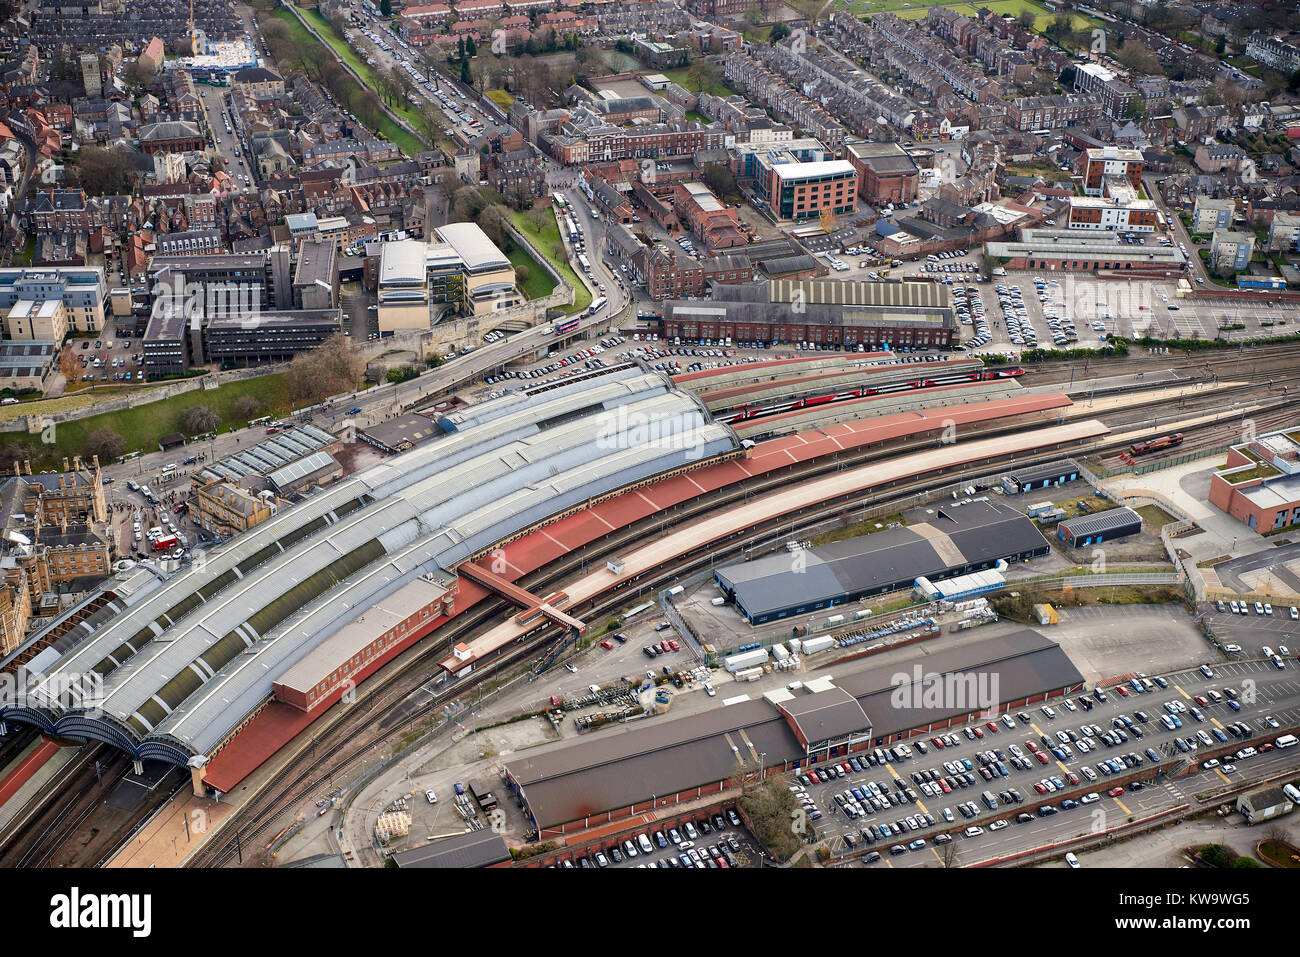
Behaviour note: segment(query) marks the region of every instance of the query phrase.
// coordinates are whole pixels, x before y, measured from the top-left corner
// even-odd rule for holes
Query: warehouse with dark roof
[[[912,587],[919,576],[934,581],[991,568],[1001,561],[1024,561],[1047,554],[1051,548],[1030,519],[1015,509],[986,499],[937,508],[935,517],[919,525],[890,529],[800,552],[797,556],[782,553],[715,569],[715,581],[750,624],[758,624]]]
[[[506,781],[543,839],[722,793],[744,772],[762,768],[778,771],[811,764],[964,723],[984,713],[1021,708],[1082,687],[1085,678],[1058,645],[1034,630],[1024,629],[1000,636],[962,643],[904,661],[811,682],[818,690],[797,695],[781,688],[754,699],[679,718],[595,732],[582,739],[510,756],[505,765]]]
[[[1142,516],[1126,506],[1099,512],[1081,515],[1061,521],[1056,534],[1070,547],[1079,547],[1107,542],[1140,533],[1142,529]]]

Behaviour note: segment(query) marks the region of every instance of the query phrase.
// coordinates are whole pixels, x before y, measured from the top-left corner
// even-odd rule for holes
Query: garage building
[[[1125,507],[1121,507],[1100,512],[1078,516],[1061,521],[1056,534],[1070,547],[1079,547],[1111,541],[1140,533],[1142,529],[1142,518],[1136,511]]]

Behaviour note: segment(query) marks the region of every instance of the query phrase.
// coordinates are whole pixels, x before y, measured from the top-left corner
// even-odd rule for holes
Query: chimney
[[[92,459],[95,471],[98,472],[100,467],[98,456],[97,454],[92,455]]]
[[[75,471],[80,472],[82,466],[81,463],[81,458],[79,454],[74,456],[73,461],[73,466]]]
[[[69,471],[69,459],[65,456],[63,459],[63,471],[65,472]]]
[[[30,465],[30,461],[25,459],[23,463],[26,476],[32,476],[32,471]]]

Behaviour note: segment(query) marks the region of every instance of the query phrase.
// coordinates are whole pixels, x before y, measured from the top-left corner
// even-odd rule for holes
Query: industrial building
[[[1122,242],[1113,231],[1093,231],[1073,229],[1027,228],[1022,230],[1018,240],[987,242],[986,247],[988,254],[1000,258],[1007,269],[1017,269],[1089,271],[1102,270],[1153,276],[1181,275],[1184,269],[1185,257],[1176,247],[1167,247],[1150,244],[1136,246]]]
[[[947,349],[960,334],[949,287],[936,283],[843,282],[832,280],[776,280],[742,285],[713,285],[708,300],[672,300],[663,304],[664,336],[693,340],[731,336],[734,340],[773,343],[808,343],[852,349]]]
[[[1057,644],[1027,628],[1001,637],[975,640],[915,659],[814,679],[797,692],[784,689],[691,716],[640,725],[634,729],[593,733],[582,739],[512,755],[505,764],[506,780],[543,840],[651,812],[663,815],[672,806],[722,792],[747,771],[780,771],[816,763],[962,723],[983,712],[1014,709],[1083,687],[1084,677]],[[956,691],[939,701],[925,690],[933,685]],[[914,676],[910,683],[899,686],[898,674]]]
[[[939,507],[934,518],[914,526],[889,529],[797,553],[773,555],[716,569],[714,575],[717,584],[751,625],[804,614],[912,587],[919,578],[938,580],[992,568],[1000,562],[1024,561],[1047,554],[1051,548],[1033,523],[1018,510],[986,499]]]
[[[441,868],[462,869],[507,866],[511,864],[513,859],[502,835],[490,829],[484,829],[431,842],[425,845],[393,854],[392,861],[398,869]]]
[[[1242,794],[1237,798],[1236,809],[1245,816],[1247,823],[1252,825],[1264,822],[1291,813],[1295,806],[1282,786],[1268,786]]]
[[[1080,547],[1112,541],[1140,533],[1142,529],[1142,517],[1135,511],[1124,506],[1100,512],[1085,514],[1061,520],[1057,529],[1057,536],[1071,547]]]
[[[1015,469],[1007,473],[1001,480],[1001,485],[1006,492],[1016,494],[1063,484],[1078,479],[1080,473],[1076,464],[1068,459]]]

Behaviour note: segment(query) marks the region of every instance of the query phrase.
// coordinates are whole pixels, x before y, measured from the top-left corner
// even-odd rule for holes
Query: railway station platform
[[[564,588],[576,606],[608,592],[632,588],[642,576],[667,563],[707,546],[735,538],[769,521],[796,514],[812,505],[856,493],[862,493],[956,464],[971,464],[1017,452],[1032,452],[1101,437],[1109,431],[1101,422],[1091,420],[984,439],[975,439],[844,470],[799,484],[796,488],[765,494],[666,534],[621,557],[623,570],[616,574],[604,569],[589,573]],[[471,662],[484,660],[533,630],[507,620],[464,646]],[[535,562],[544,543],[529,543],[530,535],[506,547],[507,560],[528,564]],[[449,658],[441,664],[453,673],[464,666],[465,659]]]

